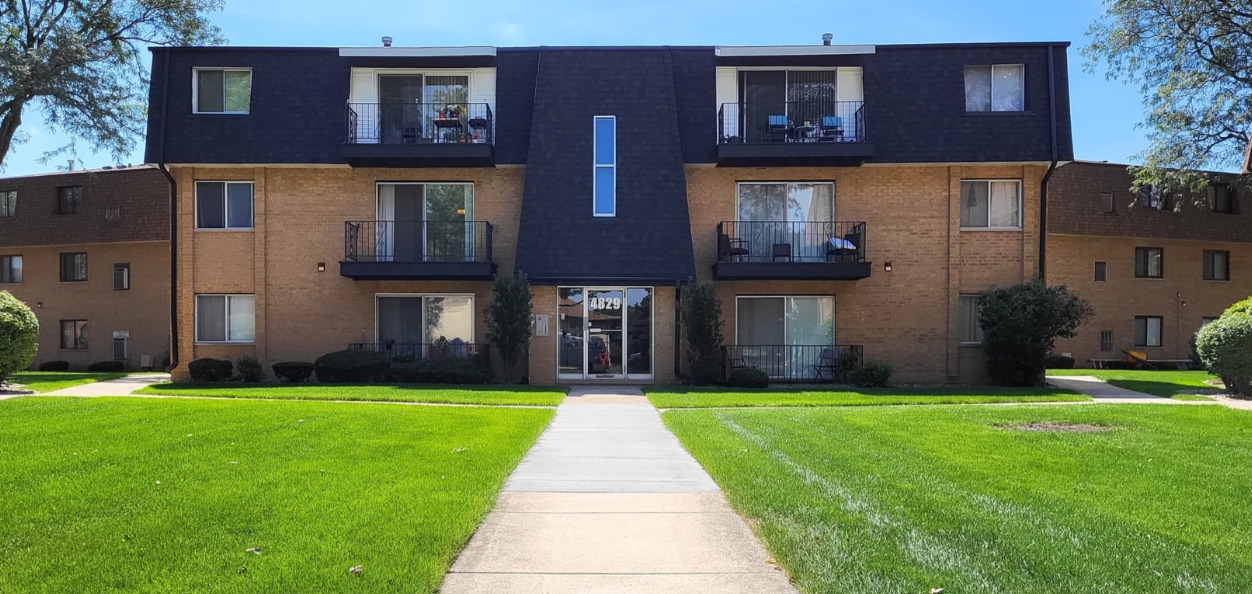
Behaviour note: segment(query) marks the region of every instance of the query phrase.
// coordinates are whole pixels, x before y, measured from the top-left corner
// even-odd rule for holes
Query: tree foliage
[[[1208,370],[1222,379],[1228,391],[1245,396],[1252,396],[1252,297],[1229,307],[1219,319],[1204,325],[1195,335],[1196,351]]]
[[[0,291],[0,385],[4,384],[10,375],[27,368],[35,358],[38,346],[39,324],[35,315],[29,307],[6,291]]]
[[[705,283],[692,286],[683,291],[681,324],[686,346],[686,360],[692,381],[697,384],[712,384],[721,381],[723,356],[722,349],[724,339],[721,303],[712,284]]]
[[[1045,360],[1052,350],[1056,339],[1073,337],[1081,323],[1093,313],[1089,303],[1063,286],[1047,286],[1037,278],[1028,282],[1005,288],[989,289],[979,296],[979,324],[984,334],[983,347],[987,362],[989,375],[996,383],[1014,386],[1034,386],[1043,384],[1046,367]]]
[[[500,276],[494,281],[492,302],[484,309],[487,327],[487,336],[492,348],[498,351],[503,365],[506,383],[512,381],[514,368],[522,352],[527,349],[533,332],[532,319],[532,296],[528,279],[524,273],[519,273],[512,277]]]
[[[1141,125],[1149,130],[1150,146],[1140,156],[1144,167],[1135,167],[1137,189],[1148,183],[1176,191],[1189,190],[1197,194],[1209,181],[1200,169],[1226,169],[1239,165],[1244,155],[1252,120],[1252,0],[1105,0],[1106,12],[1087,32],[1092,42],[1082,50],[1090,72],[1103,62],[1108,78],[1140,85],[1148,115]]]
[[[220,9],[223,0],[0,0],[0,33],[4,37],[0,50],[0,164],[4,161],[15,141],[21,141],[20,126],[31,108],[41,112],[49,128],[64,135],[89,141],[95,150],[104,150],[118,160],[127,155],[143,132],[148,83],[146,46],[155,45],[200,45],[220,43],[219,29],[208,22],[207,15]],[[53,152],[73,150],[72,144]]]

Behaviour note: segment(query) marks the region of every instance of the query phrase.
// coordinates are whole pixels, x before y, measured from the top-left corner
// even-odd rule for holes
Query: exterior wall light
[[[888,261],[884,263],[884,270],[888,272],[892,271],[892,262]]]
[[[317,269],[319,272],[323,272],[326,270],[326,266],[325,262],[318,262],[317,265]]]

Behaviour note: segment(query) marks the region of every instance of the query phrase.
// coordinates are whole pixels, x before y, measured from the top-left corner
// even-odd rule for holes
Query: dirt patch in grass
[[[997,425],[1000,429],[1023,431],[1048,432],[1065,432],[1088,433],[1112,431],[1112,427],[1097,425],[1077,423],[1063,423],[1041,422],[1039,423],[1031,423],[1012,425]]]

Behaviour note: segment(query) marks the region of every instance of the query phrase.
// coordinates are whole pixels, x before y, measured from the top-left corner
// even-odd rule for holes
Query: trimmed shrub
[[[188,365],[188,371],[192,380],[198,382],[221,382],[231,378],[233,371],[233,363],[227,360],[208,358],[202,358],[191,361]]]
[[[264,371],[262,364],[254,357],[250,355],[242,355],[237,360],[235,366],[241,380],[248,383],[258,383],[263,379]]]
[[[712,284],[704,283],[689,287],[683,291],[681,307],[681,321],[682,333],[686,347],[685,356],[692,382],[698,385],[706,385],[718,383],[722,380],[723,360],[723,324],[721,312],[721,303]]]
[[[306,381],[314,373],[314,364],[309,362],[297,361],[289,361],[287,362],[277,362],[272,365],[272,369],[275,375],[280,381],[284,381],[297,383]]]
[[[849,379],[853,385],[863,388],[878,388],[887,386],[893,373],[892,367],[887,362],[869,361],[862,366],[851,371],[849,375]]]
[[[70,366],[69,362],[65,361],[47,361],[38,365],[38,371],[47,372],[64,372],[69,370]]]
[[[735,368],[729,375],[729,385],[733,387],[742,388],[766,388],[769,384],[769,376],[762,370],[752,367]]]
[[[0,291],[0,385],[3,385],[11,374],[27,369],[35,358],[38,346],[39,324],[38,320],[30,308],[6,291]]]
[[[1047,369],[1073,369],[1076,361],[1071,357],[1060,355],[1050,355],[1045,359],[1044,364]]]
[[[429,359],[412,364],[415,376],[413,381],[424,383],[455,384],[487,384],[491,378],[489,371],[479,364],[470,359]]]
[[[124,365],[121,361],[111,360],[107,360],[105,361],[99,361],[91,363],[87,367],[87,372],[106,373],[118,373],[124,371]]]
[[[1206,325],[1197,332],[1197,349],[1201,358],[1211,373],[1220,377],[1228,390],[1236,394],[1247,396],[1252,395],[1252,315],[1242,308],[1238,309],[1240,305],[1249,302],[1245,301],[1229,309],[1217,320]]]
[[[1013,386],[1037,386],[1043,384],[1046,369],[1045,359],[1053,349],[1056,338],[1072,338],[1080,324],[1093,313],[1089,303],[1063,286],[1046,286],[1039,278],[1030,281],[1006,288],[986,290],[978,298],[979,324],[984,333],[983,350],[986,357],[988,373],[995,383]]]
[[[314,362],[317,380],[324,383],[368,382],[375,381],[380,378],[390,365],[383,355],[373,351],[349,349],[327,353],[317,358]]]

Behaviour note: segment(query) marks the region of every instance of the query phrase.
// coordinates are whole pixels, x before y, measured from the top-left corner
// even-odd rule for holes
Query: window
[[[961,295],[959,299],[958,340],[961,344],[981,344],[984,339],[983,332],[979,322],[979,316],[978,295]]]
[[[250,105],[251,69],[195,69],[195,113],[248,114]]]
[[[82,187],[80,186],[57,187],[58,199],[58,214],[74,214],[79,212]]]
[[[1094,269],[1094,280],[1097,282],[1107,282],[1107,263],[1102,261],[1096,261]]]
[[[614,116],[595,116],[594,121],[593,139],[594,145],[593,215],[599,217],[615,217],[616,205],[615,187],[616,183],[616,121]]]
[[[1231,214],[1236,212],[1235,208],[1233,192],[1229,184],[1223,183],[1212,183],[1207,188],[1208,200],[1210,208],[1212,212]]]
[[[246,343],[253,342],[255,338],[255,295],[196,295],[196,330],[195,334],[197,342],[223,342]]]
[[[105,210],[105,220],[106,224],[119,224],[121,220],[120,206],[107,206]]]
[[[1207,250],[1203,252],[1203,280],[1209,280],[1226,281],[1230,280],[1229,260],[1230,256],[1230,251],[1211,251]]]
[[[1101,210],[1105,213],[1113,213],[1115,209],[1114,206],[1114,192],[1101,192],[1099,197]]]
[[[60,282],[83,282],[87,281],[87,253],[60,253]]]
[[[382,223],[372,230],[367,228],[360,232],[354,243],[367,251],[372,250],[376,261],[410,262],[415,261],[458,262],[474,261],[477,247],[486,241],[474,221],[474,185],[466,183],[377,183],[377,217]]]
[[[253,229],[253,182],[200,181],[196,183],[196,207],[197,229]]]
[[[1202,317],[1201,328],[1210,323],[1220,318],[1214,317],[1204,316],[1206,317]]]
[[[1100,334],[1100,352],[1113,352],[1113,330],[1102,330]]]
[[[1002,181],[984,180],[967,180],[961,182],[961,228],[986,228],[1021,229],[1021,182],[1017,180]]]
[[[748,261],[773,261],[774,244],[788,244],[792,261],[803,262],[827,262],[827,240],[836,232],[857,249],[863,245],[863,240],[844,231],[856,233],[853,228],[840,228],[833,224],[834,184],[829,182],[747,182],[737,184],[737,220],[724,232],[742,241],[740,247],[749,251],[743,258]]]
[[[113,358],[117,360],[123,360],[128,359],[128,338],[115,336],[113,340]]]
[[[1138,201],[1141,206],[1162,210],[1167,210],[1169,207],[1169,197],[1168,193],[1158,186],[1152,185],[1145,185],[1139,189],[1138,196]]]
[[[1134,346],[1139,347],[1160,347],[1162,344],[1162,318],[1158,316],[1135,316],[1135,337]]]
[[[0,284],[17,284],[22,282],[23,260],[22,255],[5,255],[0,257]]]
[[[4,191],[0,193],[0,218],[6,218],[15,216],[16,203],[17,199],[17,191]]]
[[[1017,112],[1024,111],[1024,65],[965,66],[966,112]]]
[[[88,348],[87,339],[87,320],[61,320],[60,325],[61,333],[60,348],[68,350],[82,350]]]
[[[113,280],[114,290],[130,290],[130,267],[129,263],[115,263],[113,266]]]
[[[472,296],[408,295],[378,296],[376,300],[376,335],[379,343],[398,345],[392,352],[396,355],[425,355],[429,349],[416,350],[416,345],[429,345],[441,343],[474,343],[474,304]]]
[[[1135,250],[1135,276],[1138,278],[1163,278],[1163,248],[1147,247],[1137,247]]]

